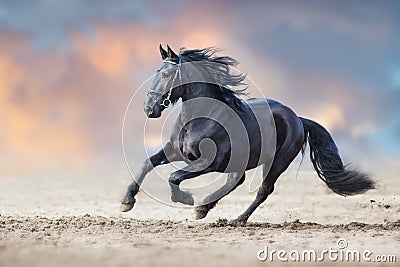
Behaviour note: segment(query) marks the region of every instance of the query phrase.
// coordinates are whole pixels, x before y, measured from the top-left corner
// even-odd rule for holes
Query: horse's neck
[[[200,117],[219,119],[220,117],[224,117],[227,111],[230,107],[226,102],[218,87],[218,86],[210,84],[200,84],[187,89],[185,93],[182,97],[182,109],[180,115],[180,122],[187,122]]]
[[[185,92],[182,96],[182,100],[183,102],[188,101],[190,101],[196,98],[209,98],[216,99],[222,101],[223,101],[223,98],[221,93],[217,85],[202,83],[194,83],[196,84],[191,84],[187,85]]]

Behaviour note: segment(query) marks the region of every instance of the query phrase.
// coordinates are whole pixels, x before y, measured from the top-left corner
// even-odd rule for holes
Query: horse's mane
[[[201,67],[202,65],[211,76],[217,85],[218,84],[221,92],[224,98],[236,106],[240,106],[241,102],[240,97],[247,95],[246,90],[248,88],[238,88],[236,87],[247,85],[243,82],[246,78],[246,74],[242,73],[236,74],[231,73],[231,67],[240,64],[237,60],[228,56],[216,56],[217,52],[221,51],[220,49],[209,47],[210,48],[199,49],[181,50],[180,55],[184,62],[202,62]]]

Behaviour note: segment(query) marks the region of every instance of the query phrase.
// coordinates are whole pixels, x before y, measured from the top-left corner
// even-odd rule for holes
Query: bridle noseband
[[[162,63],[167,63],[172,64],[177,66],[177,68],[174,75],[167,97],[164,99],[160,105],[164,107],[164,108],[168,108],[170,106],[171,102],[170,97],[171,99],[172,90],[174,87],[175,81],[179,74],[180,83],[182,83],[181,70],[182,60],[181,62],[181,57],[179,54],[178,59],[178,63],[175,62],[167,59],[162,61],[164,62]],[[148,90],[147,94],[150,95],[155,95],[160,97],[154,99],[153,102],[154,103],[155,103],[165,94],[154,90]]]

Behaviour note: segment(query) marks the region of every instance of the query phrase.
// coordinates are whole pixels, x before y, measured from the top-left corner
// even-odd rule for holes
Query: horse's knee
[[[150,170],[154,169],[154,167],[158,166],[157,162],[153,162],[151,158],[149,158],[145,160],[142,166],[142,172],[146,173],[152,171]]]
[[[169,178],[169,183],[175,185],[179,185],[181,181],[180,180],[180,175],[177,173],[175,172],[171,174]]]
[[[132,195],[136,195],[137,194],[139,190],[139,186],[138,184],[134,182],[135,183],[133,183],[128,186],[128,190]]]

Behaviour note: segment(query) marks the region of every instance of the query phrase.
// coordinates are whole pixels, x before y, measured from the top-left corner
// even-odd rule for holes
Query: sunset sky
[[[158,44],[168,45],[178,51],[180,47],[199,48],[212,46],[222,48],[222,53],[240,60],[239,68],[247,73],[263,91],[265,95],[288,105],[298,114],[318,121],[331,131],[345,158],[357,162],[384,161],[387,157],[389,165],[400,159],[400,49],[400,1],[168,1],[12,1],[2,0],[0,4],[0,161],[0,175],[55,172],[62,169],[73,170],[89,170],[98,164],[113,166],[122,162],[121,133],[123,116],[130,98],[141,83],[156,71],[161,63]],[[137,106],[137,115],[142,121],[146,117],[141,107]],[[139,133],[144,126],[138,125]]]

